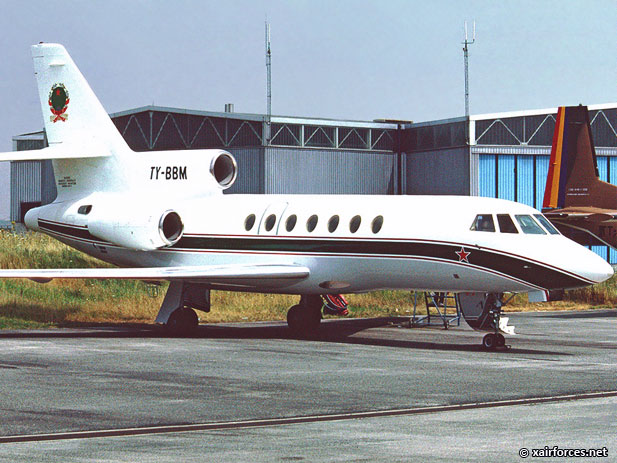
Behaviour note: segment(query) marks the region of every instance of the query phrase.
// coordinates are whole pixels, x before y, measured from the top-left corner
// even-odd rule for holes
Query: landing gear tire
[[[321,320],[321,306],[316,308],[312,305],[302,304],[291,306],[287,314],[287,322],[290,329],[294,336],[302,338],[310,338],[316,336],[318,333]]]
[[[501,349],[505,347],[506,343],[505,337],[501,333],[497,333],[496,335],[495,333],[495,338],[496,348]]]
[[[496,335],[493,333],[489,333],[484,336],[482,343],[482,345],[485,349],[489,350],[493,350],[496,348],[497,342]],[[504,343],[505,345],[505,340]]]
[[[165,326],[168,333],[173,336],[188,336],[192,334],[196,331],[199,322],[197,314],[193,309],[187,308],[180,308],[172,312]]]

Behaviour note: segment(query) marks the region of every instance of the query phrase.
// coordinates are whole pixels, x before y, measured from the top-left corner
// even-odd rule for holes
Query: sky
[[[43,129],[29,46],[41,41],[63,43],[108,112],[115,112],[151,104],[210,111],[223,111],[225,103],[233,103],[237,112],[264,113],[266,108],[266,74],[264,48],[264,21],[271,23],[272,57],[272,113],[278,115],[368,120],[387,118],[422,121],[464,116],[463,24],[476,22],[476,42],[469,47],[470,109],[473,114],[556,107],[562,105],[617,102],[617,2],[605,0],[584,1],[574,0],[465,0],[225,0],[66,0],[55,2],[36,0],[0,0],[0,105],[0,152],[12,150],[11,136]],[[8,216],[8,163],[0,163],[0,220]]]

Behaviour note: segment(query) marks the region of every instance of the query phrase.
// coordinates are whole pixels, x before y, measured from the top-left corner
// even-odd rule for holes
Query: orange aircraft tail
[[[617,209],[617,186],[604,182],[599,179],[595,150],[593,142],[588,111],[586,106],[579,105],[570,107],[559,107],[553,139],[550,161],[543,204],[543,209],[549,209],[575,207],[591,207],[607,209]]]

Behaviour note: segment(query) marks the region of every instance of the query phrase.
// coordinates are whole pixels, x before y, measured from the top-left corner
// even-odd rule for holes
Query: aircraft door
[[[284,213],[288,205],[288,202],[277,202],[269,205],[265,211],[261,219],[258,230],[258,235],[277,235],[279,226]]]

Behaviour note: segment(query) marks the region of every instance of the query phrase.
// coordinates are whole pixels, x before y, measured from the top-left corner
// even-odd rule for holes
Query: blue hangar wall
[[[470,157],[472,162],[477,164],[477,194],[481,196],[503,198],[527,204],[538,209],[542,208],[546,179],[548,172],[552,137],[555,125],[556,107],[554,110],[516,113],[505,113],[500,115],[472,116],[470,120]],[[600,179],[617,185],[617,104],[589,106],[593,140],[596,146],[597,161]],[[617,263],[617,251],[605,245],[597,245],[590,242],[588,247],[611,263]]]

